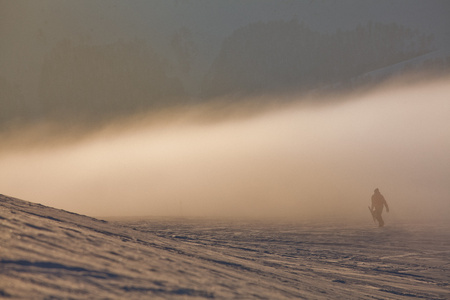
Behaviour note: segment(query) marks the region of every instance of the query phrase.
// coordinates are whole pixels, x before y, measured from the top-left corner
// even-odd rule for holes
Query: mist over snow
[[[279,299],[371,299],[375,298],[401,299],[410,298],[447,299],[449,295],[449,238],[448,223],[396,222],[382,229],[374,228],[370,222],[260,222],[212,219],[160,218],[128,219],[108,222],[5,196],[0,194],[0,296],[9,299],[46,299],[50,298],[67,299],[105,298],[112,299],[251,299],[256,298]]]
[[[448,183],[450,168],[450,129],[448,118],[450,107],[448,99],[450,88],[448,78],[431,82],[411,84],[389,84],[376,90],[339,97],[298,99],[289,101],[290,105],[280,106],[247,116],[231,117],[222,116],[217,120],[201,121],[201,116],[212,116],[207,105],[193,108],[181,117],[170,111],[163,115],[149,115],[149,124],[143,116],[107,127],[83,139],[48,147],[4,148],[0,156],[0,189],[4,193],[56,207],[94,216],[135,216],[139,215],[263,217],[300,219],[329,217],[348,218],[366,217],[372,191],[378,186],[391,206],[390,218],[406,218],[433,219],[446,218],[450,211]]]

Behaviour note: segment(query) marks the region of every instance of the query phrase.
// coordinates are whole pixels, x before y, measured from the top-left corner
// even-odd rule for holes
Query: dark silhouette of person
[[[382,214],[384,206],[386,207],[386,212],[389,212],[389,208],[387,203],[384,197],[380,192],[378,188],[374,189],[374,193],[371,198],[372,203],[371,207],[372,213],[374,217],[378,223],[379,227],[383,227],[384,226],[384,222],[382,218]]]

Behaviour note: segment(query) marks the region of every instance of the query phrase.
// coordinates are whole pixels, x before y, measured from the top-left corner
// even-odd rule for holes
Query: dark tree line
[[[339,30],[331,34],[320,33],[312,30],[304,24],[294,20],[289,22],[283,21],[277,21],[265,23],[260,22],[238,29],[228,38],[224,41],[220,52],[207,75],[203,88],[203,94],[206,98],[231,94],[247,94],[289,91],[304,91],[332,84],[344,83],[361,74],[418,56],[431,51],[432,37],[396,24],[369,23],[347,31]]]
[[[20,123],[25,118],[30,117],[31,113],[25,102],[24,96],[21,91],[21,87],[17,84],[14,84],[2,77],[0,77],[0,126],[6,128],[15,125],[15,123]]]
[[[42,112],[45,117],[78,117],[101,118],[145,110],[158,108],[180,102],[185,95],[183,87],[180,81],[167,75],[168,66],[166,62],[157,55],[142,41],[123,42],[119,41],[113,44],[103,45],[74,45],[67,40],[59,44],[46,58],[43,65],[39,86],[39,98]]]
[[[414,58],[432,51],[433,37],[396,24],[369,23],[350,30],[338,30],[333,33],[319,33],[297,20],[254,23],[234,31],[223,43],[219,53],[205,77],[199,102],[226,95],[239,95],[299,92],[336,86],[345,87],[371,83],[375,80],[363,74]],[[21,92],[23,87],[0,76],[0,131],[16,124],[50,118],[62,120],[81,119],[100,121],[113,117],[186,103],[190,97],[175,74],[180,73],[189,74],[196,52],[194,40],[190,31],[185,28],[174,35],[170,43],[175,55],[169,53],[157,54],[144,40],[120,41],[109,44],[92,44],[87,41],[75,43],[65,39],[51,49],[44,59],[39,80],[38,96],[34,97]],[[433,70],[447,74],[450,70],[450,57],[438,57],[408,64],[405,70]],[[190,78],[189,82],[200,82],[202,78]]]

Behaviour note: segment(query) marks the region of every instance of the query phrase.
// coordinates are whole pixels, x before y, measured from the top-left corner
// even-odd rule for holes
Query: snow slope
[[[314,223],[280,223],[220,220],[168,219],[125,220],[108,222],[0,195],[0,298],[43,299],[180,299],[210,298],[225,299],[293,299],[450,299],[450,224],[390,224],[385,228],[379,229],[369,222],[362,224]]]

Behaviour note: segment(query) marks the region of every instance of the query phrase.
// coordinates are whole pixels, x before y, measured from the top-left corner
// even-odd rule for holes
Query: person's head
[[[379,193],[379,189],[377,187],[374,191],[374,193]]]

